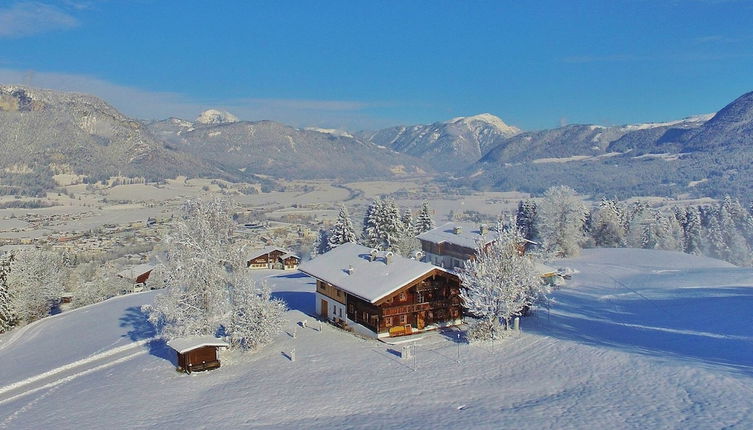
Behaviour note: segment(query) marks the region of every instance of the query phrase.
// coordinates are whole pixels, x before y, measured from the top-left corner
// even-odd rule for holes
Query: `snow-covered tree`
[[[55,252],[36,249],[26,249],[18,252],[11,263],[10,270],[6,280],[9,292],[12,299],[13,308],[19,320],[27,323],[46,316],[59,301],[63,291],[63,283],[66,276],[66,269],[61,255]]]
[[[104,265],[83,264],[76,267],[72,277],[78,281],[73,289],[73,306],[78,307],[100,302],[129,290],[133,287],[133,281],[115,276],[116,270],[112,264],[108,263]]]
[[[235,277],[234,287],[231,296],[231,312],[229,320],[226,325],[226,333],[231,344],[242,349],[255,349],[272,341],[287,325],[285,317],[286,306],[283,301],[271,297],[271,291],[266,284],[258,284],[244,273]]]
[[[724,259],[728,256],[729,251],[722,228],[719,222],[719,217],[711,212],[707,212],[708,216],[707,226],[705,230],[704,245],[704,254],[715,258]]]
[[[341,206],[336,223],[334,225],[330,231],[328,239],[329,249],[345,243],[352,242],[354,243],[358,240],[348,211],[345,206]]]
[[[595,246],[600,247],[618,247],[623,245],[626,237],[625,220],[625,212],[620,203],[616,200],[612,200],[604,198],[593,212],[591,218],[591,229],[590,233],[594,240]]]
[[[695,207],[688,207],[684,212],[684,222],[682,222],[683,234],[683,251],[688,254],[699,255],[702,253],[702,228],[699,210]]]
[[[403,213],[402,218],[401,217],[403,231],[405,235],[416,236],[415,222],[414,222],[412,213],[410,209],[406,208]]]
[[[428,202],[424,201],[422,205],[421,209],[416,219],[415,226],[415,234],[417,235],[433,229],[435,226],[433,219],[431,217],[431,211]]]
[[[394,245],[404,234],[404,227],[401,218],[400,210],[393,199],[390,199],[385,202],[383,209],[383,215],[381,219],[382,224],[381,229],[382,235],[382,241],[384,244],[384,249],[391,249]]]
[[[526,239],[534,241],[538,238],[537,223],[537,209],[535,201],[532,198],[519,202],[516,214],[516,225]]]
[[[10,329],[16,323],[17,317],[13,305],[12,298],[7,283],[7,278],[10,272],[11,263],[13,258],[12,254],[9,253],[0,255],[0,334]]]
[[[566,186],[557,186],[549,188],[545,193],[544,197],[538,207],[537,215],[540,221],[538,230],[545,250],[559,256],[569,256],[576,255],[580,250],[580,245],[584,238],[583,227],[588,211],[581,198],[577,196],[574,190]]]
[[[318,255],[326,253],[330,250],[329,239],[329,230],[324,229],[320,229],[318,233],[317,238],[314,243],[312,251],[314,255]]]
[[[379,199],[375,199],[368,207],[364,216],[362,236],[361,236],[362,244],[367,247],[383,249],[386,245],[383,240],[384,236],[383,228],[384,202]]]
[[[188,200],[183,207],[183,215],[175,224],[174,232],[166,236],[164,241],[168,250],[166,259],[155,269],[156,282],[166,284],[165,292],[157,297],[150,311],[150,320],[157,326],[164,337],[171,338],[192,335],[214,335],[222,330],[231,328],[238,333],[238,328],[233,325],[232,313],[242,308],[238,296],[259,299],[252,306],[270,306],[270,313],[279,307],[279,303],[263,292],[252,288],[246,279],[245,260],[242,250],[232,239],[234,224],[232,217],[234,206],[230,201],[220,198],[208,200]]]
[[[507,326],[513,317],[520,314],[526,307],[546,298],[549,288],[537,274],[533,262],[530,257],[519,253],[518,245],[525,239],[517,228],[503,228],[500,224],[498,239],[488,246],[479,246],[475,259],[467,261],[464,268],[459,274],[462,287],[461,293],[466,309],[473,315],[478,316],[481,320],[477,334],[491,338],[496,338],[502,321]]]

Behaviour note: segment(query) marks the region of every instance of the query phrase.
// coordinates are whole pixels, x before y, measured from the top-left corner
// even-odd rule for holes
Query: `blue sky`
[[[461,1],[190,1],[110,0],[24,1],[0,0],[0,81],[92,93],[102,97],[131,116],[148,119],[176,116],[192,119],[203,109],[217,106],[248,120],[274,119],[294,125],[358,129],[431,122],[488,111],[523,129],[551,128],[563,123],[619,124],[670,120],[717,110],[753,87],[753,1],[739,0]]]

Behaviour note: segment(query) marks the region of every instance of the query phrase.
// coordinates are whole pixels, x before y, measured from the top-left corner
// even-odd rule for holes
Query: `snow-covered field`
[[[153,292],[122,297],[44,320],[0,337],[0,428],[246,428],[600,428],[753,428],[753,271],[714,260],[670,252],[621,249],[586,250],[581,257],[555,263],[578,269],[580,273],[556,295],[553,309],[522,321],[523,333],[492,346],[471,346],[456,341],[457,332],[433,333],[418,341],[415,364],[401,359],[392,346],[372,340],[364,340],[325,325],[322,332],[307,314],[314,310],[313,283],[298,273],[256,272],[254,276],[267,277],[277,294],[289,302],[290,334],[298,321],[309,319],[308,328],[297,327],[295,338],[287,333],[256,354],[224,353],[221,369],[190,375],[175,373],[173,353],[161,342],[150,340],[154,333],[138,307],[153,300]],[[288,359],[294,347],[296,361]]]

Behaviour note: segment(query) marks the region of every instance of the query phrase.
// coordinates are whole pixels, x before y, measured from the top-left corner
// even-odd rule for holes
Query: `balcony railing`
[[[383,308],[382,313],[383,316],[390,316],[415,312],[418,312],[442,308],[448,308],[450,305],[450,301],[446,300],[441,300],[437,301],[427,302],[408,305],[394,306],[396,307]]]

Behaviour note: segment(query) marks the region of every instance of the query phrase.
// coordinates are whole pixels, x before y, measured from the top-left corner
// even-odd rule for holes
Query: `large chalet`
[[[334,323],[372,337],[385,337],[405,335],[446,326],[456,325],[462,323],[462,314],[459,279],[456,275],[440,267],[414,259],[405,258],[390,252],[378,251],[353,243],[346,243],[300,266],[299,270],[317,279],[316,296],[316,313]]]

